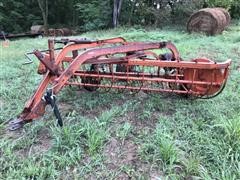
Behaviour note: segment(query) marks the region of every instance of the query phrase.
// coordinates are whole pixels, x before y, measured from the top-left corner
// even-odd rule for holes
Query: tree
[[[106,1],[92,0],[91,1],[87,0],[80,0],[82,1],[76,4],[76,10],[78,11],[78,15],[79,21],[78,19],[80,31],[84,31],[97,30],[102,29],[109,28],[112,23],[112,7],[111,2],[110,0]]]
[[[44,25],[45,31],[46,33],[48,29],[48,0],[38,0],[38,4],[41,11]]]
[[[113,26],[114,28],[117,27],[120,15],[121,8],[122,6],[122,1],[124,0],[114,0],[113,13]]]

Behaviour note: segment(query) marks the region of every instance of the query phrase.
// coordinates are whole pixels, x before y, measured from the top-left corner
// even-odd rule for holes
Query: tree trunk
[[[118,20],[119,20],[121,9],[123,0],[119,0],[118,3]]]
[[[43,20],[45,33],[47,34],[48,30],[48,0],[38,0],[38,4],[41,11]]]
[[[169,1],[168,2],[169,7],[170,5],[171,11],[171,19],[173,24],[175,24],[175,3],[177,2],[172,2],[171,0]]]
[[[113,27],[115,28],[117,25],[117,4],[118,0],[114,0],[113,14]]]
[[[118,26],[119,16],[120,18],[120,13],[122,5],[123,0],[114,0],[113,15],[113,26],[114,28]]]

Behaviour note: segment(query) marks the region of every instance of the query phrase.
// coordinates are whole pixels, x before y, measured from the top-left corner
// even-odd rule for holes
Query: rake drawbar
[[[182,60],[176,47],[170,42],[128,42],[120,37],[102,40],[76,39],[77,40],[66,39],[56,40],[52,39],[48,40],[48,50],[44,51],[36,50],[32,52],[40,61],[38,69],[38,73],[44,76],[35,92],[25,105],[24,109],[16,119],[9,120],[9,130],[15,130],[21,127],[26,123],[31,121],[44,115],[46,106],[50,104],[60,126],[64,125],[56,102],[56,96],[58,92],[66,86],[71,85],[82,87],[89,91],[95,91],[97,90],[106,92],[113,88],[122,91],[126,89],[132,92],[137,92],[142,91],[146,93],[152,92],[156,93],[163,92],[179,94],[201,98],[209,98],[214,97],[220,93],[225,86],[229,72],[229,67],[232,60],[228,60],[222,63],[217,63],[211,60],[204,58],[200,58],[189,61]],[[60,43],[64,45],[62,48],[54,48],[55,43]],[[168,53],[158,54],[161,49],[168,50]]]

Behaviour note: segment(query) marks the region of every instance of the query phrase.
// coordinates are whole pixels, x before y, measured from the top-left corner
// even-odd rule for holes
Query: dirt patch
[[[82,116],[85,116],[89,118],[90,119],[94,119],[94,118],[99,116],[104,109],[100,107],[98,107],[92,110],[87,111],[86,108],[87,107],[77,107],[71,104],[67,104],[67,103],[62,102],[60,103],[59,104],[59,109],[61,113],[62,116],[66,116],[70,114],[74,111],[78,111],[76,112]]]
[[[6,123],[5,126],[4,126],[0,137],[3,136],[7,138],[8,139],[16,140],[22,137],[24,133],[23,130],[23,128],[18,129],[13,131],[8,130],[8,123]]]
[[[137,173],[138,174],[140,174],[144,176],[148,179],[152,179],[153,180],[158,179],[161,177],[163,177],[163,173],[158,171],[157,168],[152,167],[151,165],[146,163],[142,162],[139,156],[138,155],[138,145],[133,142],[132,140],[128,139],[123,142],[117,139],[112,137],[106,145],[104,149],[104,155],[106,159],[105,163],[109,171],[113,171],[118,172],[117,175],[116,179],[120,179],[125,180],[134,178]],[[122,167],[129,167],[134,169],[135,173],[136,173],[135,175],[125,171]]]
[[[109,142],[107,144],[104,150],[104,154],[107,159],[106,162],[107,166],[109,170],[115,170],[121,168],[121,166],[128,165],[133,165],[137,159],[137,145],[132,142],[133,141],[127,140],[126,140],[124,144],[121,144],[121,142],[114,138],[111,138]],[[119,173],[117,179],[128,179],[130,178],[128,174],[124,172],[120,172],[122,173]]]
[[[15,152],[19,157],[24,158],[28,156],[38,155],[46,152],[50,149],[52,145],[51,140],[51,138],[48,129],[44,128],[43,129],[42,128],[38,134],[38,136],[36,142],[33,143],[30,147],[18,150]]]
[[[150,116],[152,117],[144,117],[139,113],[144,111],[142,110],[144,109],[140,108],[136,111],[138,112],[133,112],[131,111],[126,113],[123,117],[119,117],[114,120],[114,123],[121,124],[125,122],[128,122],[133,125],[134,129],[133,133],[135,134],[135,133],[134,131],[138,131],[141,130],[148,128],[149,129],[155,129],[156,125],[156,124],[158,121],[159,113],[157,112],[152,112]]]
[[[62,112],[65,113],[71,110],[72,109],[72,105],[71,104],[63,103],[65,102],[60,102],[59,105],[59,110],[60,108]]]
[[[93,103],[92,107],[88,106],[86,102],[82,104],[82,105],[71,104],[67,104],[63,102],[61,102],[59,106],[61,111],[65,112],[65,114],[70,113],[72,112],[70,111],[76,111],[79,115],[87,117],[89,119],[95,119],[95,118],[100,116],[104,111],[108,111],[109,110],[114,106],[122,106],[126,101],[130,95],[124,94],[124,97],[114,97],[111,103],[106,103],[108,102],[101,103],[101,98],[100,98],[95,94],[93,94],[94,98],[96,95],[96,100],[100,102],[93,102]],[[93,93],[91,92],[90,92],[82,90],[83,91],[76,91],[77,95],[78,93],[80,97],[81,95],[81,93]],[[110,94],[114,92],[108,92],[110,93],[106,93],[106,94]],[[100,95],[100,91],[95,93],[99,93]],[[106,98],[108,98],[107,96]],[[111,98],[110,96],[109,98]]]
[[[28,149],[19,149],[21,150],[15,151],[15,154],[18,158],[23,159],[27,157],[28,155]]]
[[[37,141],[35,144],[33,144],[29,150],[29,154],[35,154],[33,155],[40,154],[41,154],[49,150],[51,147],[52,146],[51,137],[49,133],[48,129],[44,128],[43,129],[42,128],[38,134],[39,139]]]
[[[150,179],[153,180],[158,180],[165,179],[164,175],[163,174],[163,173],[156,171],[152,171],[154,172],[150,172]]]
[[[137,146],[132,142],[128,140],[126,140],[124,144],[122,144],[116,139],[115,138],[111,138],[109,142],[106,146],[104,152],[104,153],[107,157],[107,164],[110,166],[107,166],[111,169],[116,169],[114,168],[119,167],[119,164],[122,164],[127,165],[132,164],[133,161],[136,160],[136,154]]]

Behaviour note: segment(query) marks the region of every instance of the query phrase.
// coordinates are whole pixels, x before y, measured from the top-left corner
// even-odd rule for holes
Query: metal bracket
[[[14,119],[11,119],[8,124],[8,130],[12,131],[22,128],[25,123],[22,119],[18,118]]]
[[[60,127],[64,126],[63,125],[63,122],[60,112],[56,103],[56,98],[52,91],[52,89],[51,89],[47,90],[47,91],[43,98],[48,104],[50,104],[53,109],[54,114],[57,119],[57,122]]]

